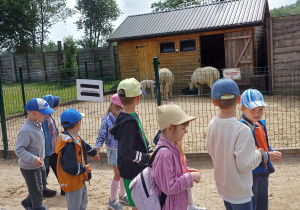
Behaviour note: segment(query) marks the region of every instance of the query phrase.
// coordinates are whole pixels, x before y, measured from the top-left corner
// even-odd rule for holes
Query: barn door
[[[238,81],[237,80],[238,84],[243,85],[249,85],[250,83],[250,78],[253,74],[254,61],[253,54],[253,39],[252,30],[248,30],[250,31],[243,31],[226,33],[224,34],[225,50],[225,58],[226,68],[240,68],[242,75],[242,80]]]
[[[150,41],[148,42],[141,42],[137,43],[136,47],[138,56],[139,72],[140,76],[140,80],[149,79],[153,80],[153,74],[154,70],[153,61],[153,57],[157,57],[158,55],[157,46],[157,42],[155,41]]]

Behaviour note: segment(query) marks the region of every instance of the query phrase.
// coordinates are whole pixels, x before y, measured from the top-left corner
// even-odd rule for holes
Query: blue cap
[[[54,96],[53,94],[54,100],[54,102],[53,107],[57,107],[61,98],[62,97]]]
[[[43,114],[47,115],[51,114],[55,112],[54,110],[50,108],[49,104],[44,99],[38,98],[33,98],[29,100],[25,106],[25,110],[28,111],[38,111]]]
[[[247,89],[249,90],[245,90],[241,96],[241,105],[243,105],[251,109],[258,107],[262,107],[261,106],[269,108],[267,104],[264,101],[263,94],[262,96],[261,92],[255,89]]]
[[[225,79],[224,78],[217,80],[213,85],[211,91],[211,97],[215,99],[231,99],[237,97],[239,94],[239,88],[237,84],[234,80],[230,79]],[[233,94],[224,96],[222,95],[228,93],[226,94]]]
[[[76,123],[82,118],[82,114],[80,113],[75,109],[68,109],[64,111],[61,115],[61,120],[62,127],[68,127]],[[64,122],[69,122],[68,124],[64,124],[64,126],[62,123]]]
[[[47,102],[51,109],[52,108],[53,108],[54,99],[53,95],[47,94],[49,95],[45,95],[42,99],[43,99]]]

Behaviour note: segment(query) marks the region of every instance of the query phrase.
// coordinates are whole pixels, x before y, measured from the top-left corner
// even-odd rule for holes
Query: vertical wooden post
[[[114,47],[111,43],[110,50],[111,64],[112,75],[115,80],[116,78],[116,71],[115,67],[116,69],[115,64],[115,60],[114,51]]]
[[[271,38],[271,34],[270,30],[272,27],[272,25],[270,23],[270,17],[267,17],[266,20],[266,28],[267,46],[267,54],[268,72],[268,83],[269,95],[272,95],[273,90],[272,86],[273,87],[272,81],[273,75],[273,70],[272,72],[273,67],[271,61],[271,55],[272,51],[271,42],[272,42]]]

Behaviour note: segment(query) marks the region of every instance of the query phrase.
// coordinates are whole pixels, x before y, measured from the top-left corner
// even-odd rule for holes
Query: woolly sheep
[[[198,90],[198,95],[199,97],[201,93],[202,94],[204,87],[204,85],[208,85],[211,88],[214,82],[220,78],[220,76],[219,71],[215,68],[210,66],[206,66],[208,67],[198,68],[193,72],[192,78],[191,76],[190,90],[194,90],[196,87]]]
[[[159,69],[159,79],[161,84],[160,89],[162,97],[162,99],[170,100],[168,98],[168,96],[172,97],[172,89],[174,81],[174,76],[172,72],[168,69],[166,68],[163,68]]]
[[[151,91],[152,98],[156,97],[155,96],[155,87],[154,83],[156,83],[152,80],[144,80],[140,82],[142,90],[146,91],[146,89],[150,89]]]

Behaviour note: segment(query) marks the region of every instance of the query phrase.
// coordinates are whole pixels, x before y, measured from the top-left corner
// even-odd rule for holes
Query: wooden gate
[[[252,29],[248,31],[243,31],[226,33],[224,34],[225,50],[225,58],[226,68],[240,68],[242,75],[242,80],[236,82],[240,85],[249,85],[250,83],[250,78],[253,74],[254,60],[253,33]]]
[[[141,42],[137,43],[136,47],[138,56],[138,62],[139,68],[140,80],[143,80],[148,79],[153,80],[153,74],[154,70],[153,61],[153,57],[157,57],[158,55],[158,53],[157,48],[158,50],[157,42],[155,41],[149,41],[145,42]]]

